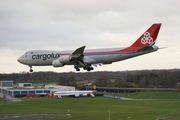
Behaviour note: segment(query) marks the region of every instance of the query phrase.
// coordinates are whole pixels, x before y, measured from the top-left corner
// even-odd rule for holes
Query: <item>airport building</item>
[[[0,87],[13,87],[13,81],[0,81]]]
[[[54,85],[45,85],[44,88],[49,89],[53,89],[61,91],[75,91],[75,87],[69,86],[56,85],[52,84]]]
[[[17,87],[32,87],[32,83],[17,83]]]
[[[21,95],[35,94],[40,95],[45,94],[43,95],[51,94],[51,90],[47,89],[9,89],[11,90],[7,90],[8,95],[12,96]]]
[[[15,97],[13,96],[17,96],[20,95],[18,96],[34,95],[46,95],[51,94],[51,96],[54,92],[61,91],[74,91],[75,89],[75,87],[67,86],[51,85],[46,85],[41,88],[36,88],[32,86],[32,83],[17,83],[17,87],[13,87],[13,81],[0,81],[1,86],[0,89],[0,93],[5,95],[9,95]]]

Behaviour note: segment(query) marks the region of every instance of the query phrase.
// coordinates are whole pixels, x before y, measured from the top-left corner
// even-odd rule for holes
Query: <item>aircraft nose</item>
[[[16,60],[20,63],[24,62],[23,61],[22,57],[20,57]]]

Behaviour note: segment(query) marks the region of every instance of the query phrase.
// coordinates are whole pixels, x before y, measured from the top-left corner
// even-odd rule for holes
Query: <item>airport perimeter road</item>
[[[59,117],[64,116],[68,116],[68,114],[0,114],[0,120],[44,120],[45,119]]]

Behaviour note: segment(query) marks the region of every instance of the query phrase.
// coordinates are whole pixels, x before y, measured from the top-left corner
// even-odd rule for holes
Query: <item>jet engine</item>
[[[68,55],[64,55],[66,56],[59,56],[61,57],[57,60],[61,61],[59,62],[65,64],[70,62],[71,60],[70,56]]]
[[[84,93],[83,96],[87,96],[87,93]]]
[[[58,58],[56,61],[55,59],[52,63],[53,67],[63,67],[64,66],[63,62],[62,64]]]

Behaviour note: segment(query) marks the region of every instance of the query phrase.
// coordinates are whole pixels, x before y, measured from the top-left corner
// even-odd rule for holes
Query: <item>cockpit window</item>
[[[25,55],[26,58],[28,53],[28,52],[26,52]]]

